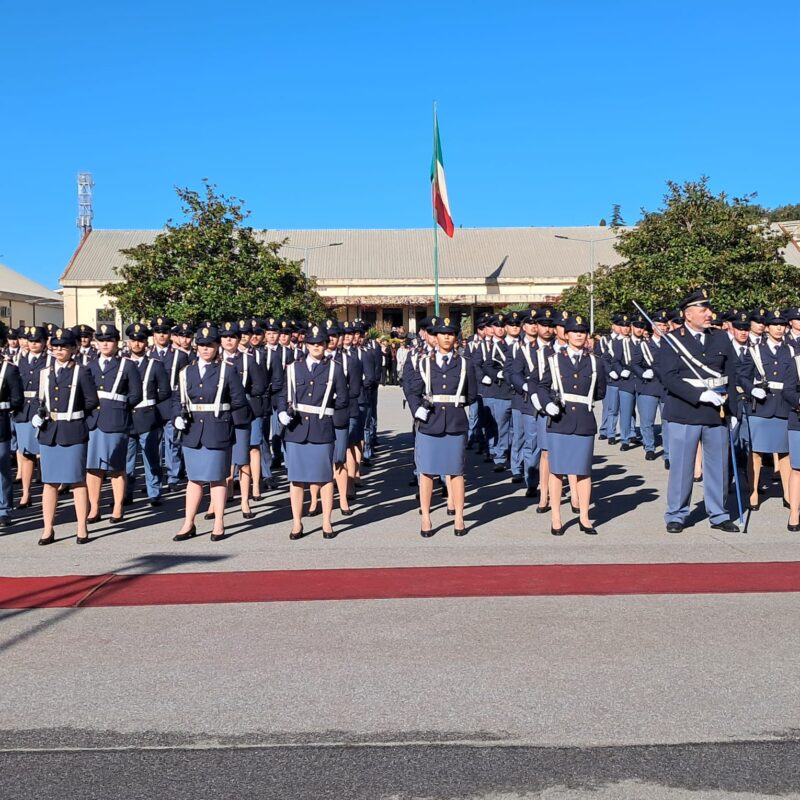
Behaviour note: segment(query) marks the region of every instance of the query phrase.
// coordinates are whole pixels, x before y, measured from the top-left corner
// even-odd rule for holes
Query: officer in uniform
[[[76,357],[79,362],[82,366],[88,366],[90,362],[96,359],[98,354],[92,344],[95,332],[95,329],[89,325],[81,323],[72,327],[72,331],[79,343],[78,351]]]
[[[142,385],[142,399],[131,411],[131,428],[128,439],[126,459],[126,482],[125,505],[132,504],[136,482],[136,467],[137,453],[141,451],[144,468],[146,488],[149,504],[154,507],[161,505],[162,468],[161,463],[161,453],[164,425],[167,420],[171,420],[172,400],[172,390],[167,373],[162,362],[147,355],[147,343],[151,333],[145,324],[135,323],[126,327],[127,346],[131,362],[137,367]]]
[[[210,483],[211,507],[214,517],[214,526],[210,539],[215,542],[224,539],[224,513],[226,497],[226,481],[230,472],[233,446],[235,442],[234,420],[236,412],[249,406],[238,372],[219,357],[220,336],[217,327],[203,325],[195,334],[198,359],[179,373],[179,390],[177,400],[173,394],[173,425],[180,434],[188,481],[186,493],[185,519],[180,531],[173,537],[173,541],[185,541],[196,536],[195,520],[202,498],[204,482]]]
[[[520,337],[523,318],[523,314],[518,311],[510,311],[505,317],[506,341],[510,343],[508,367],[504,372],[504,379],[511,390],[511,421],[509,439],[510,450],[509,463],[512,474],[511,483],[520,483],[524,482],[523,471],[523,452],[525,444],[525,435],[522,417],[524,401],[522,393],[517,392],[511,380],[512,367],[520,348]]]
[[[95,386],[88,369],[79,365],[75,359],[77,344],[74,334],[68,329],[55,328],[49,341],[54,357],[52,364],[40,375],[39,406],[31,421],[32,426],[38,431],[43,492],[43,530],[38,543],[46,546],[54,541],[54,526],[59,485],[63,484],[72,486],[72,501],[75,508],[77,521],[77,543],[82,544],[88,542],[87,522],[89,506],[86,485],[86,470],[89,433],[85,417],[97,408],[99,400]]]
[[[635,377],[635,393],[646,460],[651,461],[656,459],[655,421],[657,413],[662,406],[665,391],[660,378],[660,368],[659,364],[662,346],[661,338],[663,330],[654,330],[651,339],[642,339],[638,346],[634,348],[632,355],[631,369]],[[655,313],[654,322],[657,326],[663,324],[666,328],[666,313],[662,310]],[[664,428],[665,424],[662,419],[662,439],[665,461],[668,460],[668,446]]]
[[[142,380],[137,367],[128,359],[118,355],[120,335],[115,325],[105,323],[100,325],[95,334],[99,356],[90,362],[86,368],[94,382],[99,400],[98,408],[92,410],[86,422],[90,431],[87,461],[87,483],[89,502],[89,523],[95,523],[101,519],[99,506],[101,490],[104,476],[109,475],[113,496],[113,508],[111,522],[116,524],[122,521],[125,492],[128,439],[132,421],[132,409],[142,401]]]
[[[619,415],[619,373],[615,366],[615,344],[618,338],[622,337],[623,324],[626,316],[623,312],[616,312],[612,317],[612,330],[610,335],[601,341],[601,352],[607,383],[606,394],[603,403],[602,418],[599,433],[600,440],[608,440],[609,445],[614,445],[616,441],[616,434]]]
[[[796,306],[791,306],[784,310],[784,317],[786,318],[788,327],[786,332],[785,341],[788,346],[792,349],[794,355],[800,355],[800,307]]]
[[[295,541],[304,535],[302,523],[304,486],[318,483],[322,508],[322,526],[324,538],[331,539],[336,535],[332,528],[331,516],[333,507],[333,459],[335,443],[334,412],[349,409],[348,387],[341,363],[324,357],[328,337],[324,327],[314,324],[308,330],[304,340],[309,354],[302,360],[288,364],[283,389],[278,398],[279,418],[285,429],[286,455],[293,523],[290,538]]]
[[[0,358],[0,528],[8,527],[11,523],[12,493],[12,457],[11,450],[12,428],[12,415],[20,411],[24,404],[23,389],[19,371],[10,358]]]
[[[506,333],[505,318],[502,313],[491,318],[492,338],[487,343],[487,352],[479,367],[480,381],[485,388],[484,405],[488,408],[490,425],[488,440],[488,455],[494,463],[494,471],[500,473],[506,470],[506,461],[509,450],[511,419],[511,387],[505,380],[505,370],[511,367],[511,343]]]
[[[729,393],[732,399],[728,399],[738,423],[735,427],[733,433],[734,447],[736,448],[737,462],[743,465],[749,460],[750,444],[750,428],[748,412],[751,404],[751,399],[745,392],[740,380],[744,365],[749,356],[750,342],[749,336],[750,326],[749,312],[744,311],[735,311],[730,316],[728,334],[736,359],[736,372],[737,376],[735,390]]]
[[[661,352],[661,375],[667,394],[663,416],[669,421],[671,467],[669,473],[665,520],[668,533],[682,533],[690,509],[695,457],[699,444],[703,449],[703,485],[705,506],[710,518],[711,527],[726,532],[738,532],[738,527],[731,521],[726,505],[728,489],[728,426],[731,415],[728,394],[735,385],[737,361],[726,333],[710,329],[711,309],[707,289],[697,289],[681,302],[685,324],[668,336],[667,348]]]
[[[281,458],[281,441],[282,427],[278,421],[277,398],[283,385],[283,378],[287,361],[286,351],[278,343],[282,323],[271,315],[261,321],[264,332],[264,366],[267,378],[269,401],[265,410],[264,436],[261,448],[262,475],[268,489],[277,488],[272,474],[273,462]]]
[[[469,361],[469,367],[472,373],[473,386],[476,386],[475,400],[468,409],[469,431],[467,449],[471,449],[475,444],[478,453],[482,452],[486,444],[484,428],[485,411],[483,401],[483,394],[485,390],[481,383],[478,373],[479,366],[486,354],[485,349],[486,338],[489,334],[487,326],[488,315],[484,314],[478,318],[476,326],[476,336],[468,343],[465,354]]]
[[[629,314],[623,313],[615,317],[618,333],[617,337],[612,341],[609,376],[613,381],[619,393],[619,420],[621,443],[621,451],[626,452],[635,441],[634,416],[636,403],[635,384],[635,378],[631,368],[633,361],[636,345],[631,336],[631,328],[632,320]],[[610,436],[609,443],[613,443]]]

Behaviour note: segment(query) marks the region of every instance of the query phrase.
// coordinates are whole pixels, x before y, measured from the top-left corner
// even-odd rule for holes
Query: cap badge
[[[443,322],[445,326],[449,326],[451,323],[449,318],[445,318],[443,321]]]
[[[63,334],[62,328],[61,330],[60,328],[56,330],[56,338],[61,338]]]
[[[102,324],[100,327],[101,333],[105,334],[106,333],[108,328],[106,324]]]
[[[319,327],[315,325],[315,326],[312,327],[312,333],[314,336],[318,335],[319,331]]]
[[[708,297],[708,293],[706,289],[702,289],[702,292],[703,298],[707,299]]]
[[[205,327],[203,329],[203,336],[206,337],[209,335],[209,328]]]
[[[582,324],[583,322],[582,317],[580,316],[576,316],[576,323],[578,324]]]
[[[230,331],[232,326],[230,322],[226,322],[225,325],[225,329]]]

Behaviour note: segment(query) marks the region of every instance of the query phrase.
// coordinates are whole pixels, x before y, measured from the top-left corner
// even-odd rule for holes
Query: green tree
[[[602,227],[606,227],[607,226],[607,222],[605,218],[601,218],[598,224],[598,226]]]
[[[610,227],[615,228],[621,227],[625,226],[625,222],[621,214],[621,208],[620,204],[613,204],[612,209],[612,215],[611,220]]]
[[[243,223],[249,215],[240,199],[217,193],[215,186],[204,180],[204,193],[182,188],[176,190],[186,219],[178,224],[170,219],[152,244],[143,244],[121,251],[128,259],[116,272],[121,281],[106,284],[101,291],[110,298],[124,319],[148,318],[160,314],[187,321],[213,320],[221,322],[245,315],[263,316],[267,314],[294,319],[322,319],[326,309],[312,282],[303,275],[302,262],[279,257],[278,253],[284,242],[265,241],[261,234]]]
[[[632,302],[636,299],[647,311],[662,307],[673,307],[695,287],[708,287],[714,306],[719,309],[731,307],[780,306],[796,300],[798,271],[784,262],[781,251],[790,237],[770,230],[768,225],[755,221],[750,202],[753,196],[731,199],[724,192],[716,196],[709,190],[707,177],[682,184],[668,182],[663,208],[653,212],[643,211],[643,218],[636,228],[621,233],[616,249],[625,260],[615,267],[599,266],[594,272],[596,329],[610,326],[610,316],[617,310],[633,310]],[[588,273],[581,276],[576,286],[564,292],[562,305],[588,315],[590,277]]]

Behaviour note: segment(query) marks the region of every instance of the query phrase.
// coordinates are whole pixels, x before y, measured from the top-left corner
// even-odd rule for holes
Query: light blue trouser
[[[536,416],[525,414],[521,414],[524,431],[523,462],[526,488],[537,488],[538,484],[538,470],[541,452],[538,440],[538,428]]]
[[[522,419],[523,415],[522,411],[517,409],[512,408],[511,415],[510,454],[510,464],[511,470],[514,475],[521,475],[523,471],[523,454],[525,443],[525,432]]]
[[[176,440],[177,432],[174,428],[172,422],[167,422],[164,428],[163,442],[164,460],[167,472],[167,480],[170,485],[178,483],[182,465],[182,447],[179,441]]]
[[[607,384],[606,394],[603,403],[603,415],[600,429],[600,433],[608,438],[615,438],[619,413],[619,390],[617,386]]]
[[[271,434],[270,439],[272,457],[279,460],[283,459],[283,454],[282,450],[283,446],[282,435],[284,427],[280,422],[278,418],[278,410],[272,410],[270,430]]]
[[[661,420],[661,433],[663,454],[664,460],[670,460],[669,441],[669,422],[664,419],[664,400],[659,400],[659,412]]]
[[[619,390],[619,421],[622,443],[628,443],[635,435],[634,420],[634,416],[636,401],[636,397],[635,393]]]
[[[511,410],[511,399],[484,398],[485,405],[489,412],[489,420],[490,428],[487,432],[487,436],[490,455],[496,464],[504,464],[510,445]]]
[[[13,419],[10,420],[11,432],[11,439],[10,444],[11,452],[15,454],[18,449],[17,439],[15,423]]]
[[[131,432],[128,439],[126,462],[127,483],[126,488],[126,496],[132,499],[136,481],[135,473],[137,452],[141,449],[148,497],[150,500],[160,498],[161,492],[162,472],[160,456],[163,432],[162,428],[157,428],[151,431],[139,434]]]
[[[370,459],[373,457],[373,449],[375,441],[377,426],[377,420],[371,399],[365,407],[364,426],[364,444],[363,457]]]
[[[638,395],[636,402],[639,416],[640,426],[644,448],[646,452],[653,452],[655,449],[655,432],[654,427],[656,416],[659,406],[659,398],[656,396],[642,395]]]
[[[0,442],[0,516],[5,516],[9,515],[12,505],[12,488],[13,484],[11,470],[11,441]]]
[[[272,480],[271,463],[272,456],[270,447],[271,437],[271,427],[273,414],[263,417],[262,430],[262,438],[259,447],[261,455],[261,476],[266,480]]]
[[[469,427],[468,442],[477,443],[483,443],[485,440],[482,424],[482,411],[483,399],[479,395],[476,401],[468,406],[468,421]]]
[[[707,426],[670,422],[669,428],[671,465],[668,478],[666,522],[677,522],[683,524],[689,514],[693,484],[695,457],[700,440],[703,446],[703,481],[704,503],[711,522],[716,525],[731,519],[726,507],[728,488],[729,457],[728,430],[725,425]]]

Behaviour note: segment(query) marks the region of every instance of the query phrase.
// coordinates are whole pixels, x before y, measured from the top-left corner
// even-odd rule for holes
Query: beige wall
[[[63,310],[62,306],[46,305],[41,305],[4,297],[0,290],[0,307],[9,308],[11,314],[0,316],[0,320],[9,327],[15,328],[21,325],[43,324],[49,322],[59,325],[63,325]]]
[[[110,304],[108,298],[100,294],[99,287],[93,286],[82,286],[80,287],[64,287],[63,291],[64,303],[64,326],[71,327],[80,323],[91,325],[91,327],[96,328],[98,310],[108,308]],[[120,315],[114,312],[117,327],[121,329],[122,321]]]

